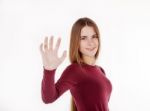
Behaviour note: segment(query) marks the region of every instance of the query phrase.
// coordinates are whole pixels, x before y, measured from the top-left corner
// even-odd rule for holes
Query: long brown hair
[[[95,55],[95,59],[97,59],[99,54],[100,48],[100,35],[98,27],[94,21],[89,18],[85,17],[83,18],[79,18],[73,25],[71,31],[70,45],[69,54],[69,58],[71,63],[77,63],[79,64],[84,63],[81,53],[79,50],[80,40],[81,29],[85,26],[88,26],[93,27],[93,28],[96,33],[98,37],[98,43],[99,41],[98,49]],[[73,99],[73,96],[71,99],[71,111],[77,111],[77,109]]]

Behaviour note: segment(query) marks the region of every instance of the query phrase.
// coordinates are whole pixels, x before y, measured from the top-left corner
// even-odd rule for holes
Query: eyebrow
[[[98,34],[94,33],[96,34],[91,35],[94,36],[96,36],[94,35],[98,36]],[[82,35],[84,36],[80,36],[83,37],[88,37],[86,35]]]

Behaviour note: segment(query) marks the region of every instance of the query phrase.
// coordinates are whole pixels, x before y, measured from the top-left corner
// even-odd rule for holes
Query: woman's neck
[[[94,66],[96,61],[94,57],[90,57],[86,56],[84,57],[83,58],[83,59],[86,64],[93,65]]]

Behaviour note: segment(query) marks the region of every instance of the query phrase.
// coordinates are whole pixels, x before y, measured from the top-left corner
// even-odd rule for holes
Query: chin
[[[95,57],[95,54],[97,53],[92,54],[94,53],[90,54],[89,53],[84,55],[91,57]]]

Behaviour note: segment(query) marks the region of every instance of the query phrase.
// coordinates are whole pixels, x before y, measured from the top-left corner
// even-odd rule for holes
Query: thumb
[[[43,55],[44,51],[43,53],[43,44],[41,43],[39,47],[41,55]]]
[[[60,58],[61,62],[64,62],[62,61],[66,58],[67,54],[67,51],[65,50]]]

